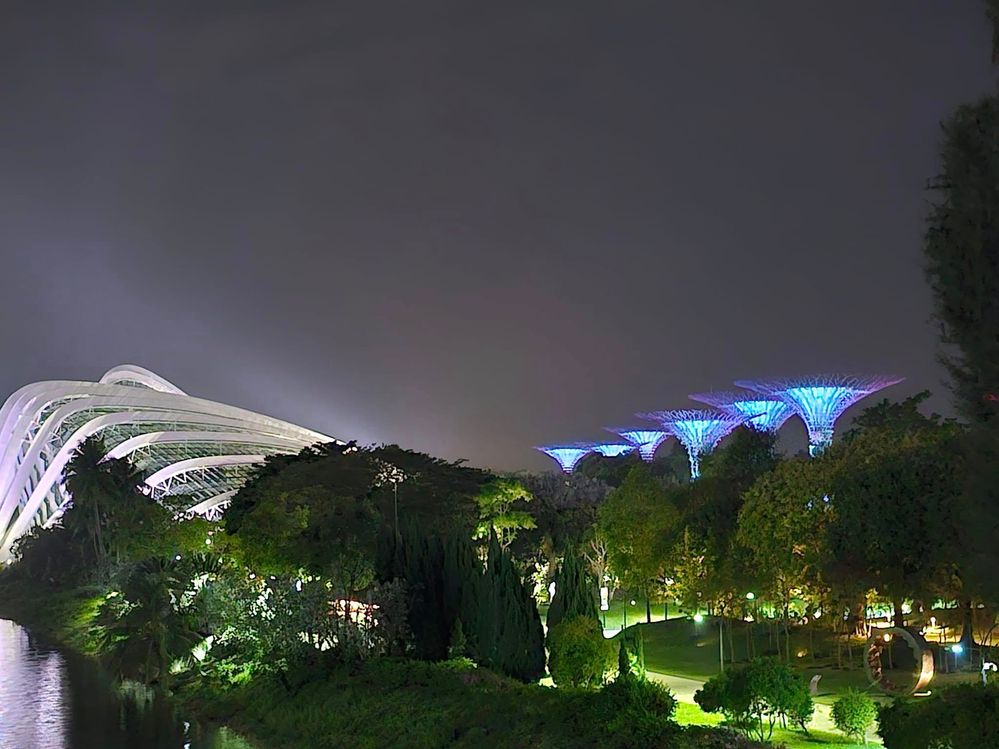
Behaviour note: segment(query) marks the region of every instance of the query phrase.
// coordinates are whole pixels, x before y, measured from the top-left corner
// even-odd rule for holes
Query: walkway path
[[[646,672],[650,679],[662,683],[668,687],[678,701],[694,704],[693,694],[703,685],[703,681],[651,671]],[[808,725],[810,729],[833,732],[838,732],[831,718],[831,706],[815,702],[815,712],[811,721]]]

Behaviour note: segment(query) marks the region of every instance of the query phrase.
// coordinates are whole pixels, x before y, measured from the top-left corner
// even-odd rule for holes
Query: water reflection
[[[149,701],[138,701],[121,697],[108,677],[91,661],[62,653],[41,643],[23,628],[9,621],[0,620],[0,749],[199,749],[250,749],[248,744],[223,730],[203,729],[184,721],[172,704],[159,697]]]

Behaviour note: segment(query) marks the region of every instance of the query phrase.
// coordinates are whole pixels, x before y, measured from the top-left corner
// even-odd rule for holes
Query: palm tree
[[[192,618],[182,607],[181,601],[188,586],[188,580],[179,573],[177,564],[171,560],[152,558],[138,563],[125,580],[120,593],[122,600],[114,602],[105,612],[105,636],[112,667],[121,675],[138,674],[147,685],[156,682],[165,689],[170,685],[170,664],[176,659],[188,654],[201,638],[194,628]]]
[[[92,436],[79,445],[66,467],[65,484],[72,498],[72,506],[75,511],[66,513],[64,523],[75,534],[91,538],[97,560],[102,560],[108,555],[102,532],[111,498],[115,492],[115,485],[104,459],[107,451],[102,438]]]

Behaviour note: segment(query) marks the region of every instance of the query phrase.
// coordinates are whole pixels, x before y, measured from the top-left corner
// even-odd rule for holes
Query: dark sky
[[[839,370],[898,372],[910,378],[895,394],[932,387],[946,409],[920,252],[926,179],[935,172],[940,120],[955,106],[990,88],[989,33],[978,0],[687,2],[172,2],[150,11],[137,4],[6,2],[0,5],[0,343],[0,392],[43,378],[95,378],[115,363],[141,363],[196,394],[268,413],[345,438],[390,442],[501,468],[542,468],[551,463],[530,448],[538,442],[598,438],[603,425],[630,422],[633,411],[689,406],[687,392],[727,386],[733,378]]]

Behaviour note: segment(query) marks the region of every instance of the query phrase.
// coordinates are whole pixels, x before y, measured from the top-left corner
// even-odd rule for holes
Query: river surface
[[[95,662],[45,645],[16,623],[0,619],[0,749],[249,749],[249,744],[223,729],[201,728],[185,721],[174,705],[161,698],[150,702],[124,697]]]

